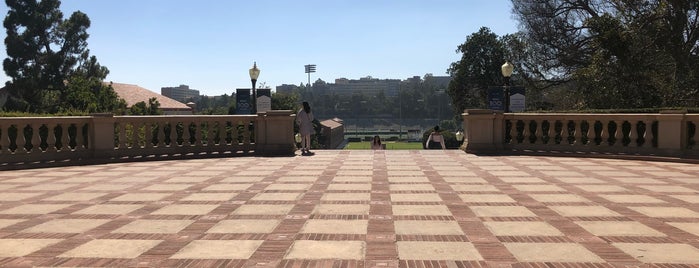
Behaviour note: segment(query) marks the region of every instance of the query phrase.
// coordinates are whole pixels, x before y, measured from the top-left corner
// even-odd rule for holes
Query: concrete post
[[[502,114],[498,115],[495,111],[483,109],[473,109],[467,110],[462,114],[463,119],[464,137],[464,146],[467,153],[494,153],[500,151],[503,147],[502,141],[503,129]]]
[[[112,156],[115,152],[114,126],[115,124],[115,119],[112,113],[102,113],[98,114],[91,114],[92,118],[92,128],[89,129],[89,139],[88,143],[92,154],[94,158],[104,158]]]
[[[678,110],[666,110],[659,113],[658,118],[658,148],[661,152],[672,155],[676,155],[681,154],[682,150],[686,147],[686,125],[684,120],[686,111]]]
[[[295,115],[292,110],[272,110],[262,113],[258,113],[258,127],[260,130],[257,137],[258,141],[257,148],[259,154],[279,156],[284,155],[294,155],[295,150],[293,126]]]

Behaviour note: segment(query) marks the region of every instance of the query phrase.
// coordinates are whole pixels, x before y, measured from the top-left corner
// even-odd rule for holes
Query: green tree
[[[79,11],[72,13],[68,19],[64,19],[60,7],[60,0],[5,0],[9,9],[4,21],[4,25],[7,34],[5,41],[7,57],[3,62],[3,67],[6,73],[11,79],[6,85],[9,95],[6,108],[10,110],[33,112],[54,112],[73,109],[88,109],[92,111],[103,111],[119,100],[115,99],[104,100],[105,103],[85,103],[77,98],[97,100],[116,95],[110,94],[107,85],[96,86],[95,81],[102,81],[109,71],[98,64],[95,56],[91,57],[87,48],[88,30],[91,23],[87,15]]]
[[[298,110],[299,97],[298,94],[294,94],[276,93],[276,92],[272,94],[271,102],[272,102],[272,110],[291,110],[295,112]]]
[[[482,27],[479,31],[468,36],[463,44],[459,45],[456,52],[463,54],[460,60],[451,64],[448,72],[453,78],[448,87],[447,91],[452,100],[453,107],[457,112],[462,111],[467,108],[486,108],[487,90],[488,86],[501,85],[502,77],[500,69],[501,65],[505,62],[506,51],[504,47],[503,42],[496,34],[492,32],[486,27]]]
[[[531,72],[543,81],[557,81],[576,91],[578,98],[578,108],[629,108],[686,105],[697,105],[699,97],[699,21],[699,2],[690,0],[663,1],[659,0],[640,1],[578,0],[512,0],[514,15],[519,21],[533,58],[532,65],[538,67],[539,72]]]
[[[129,114],[132,115],[160,115],[162,114],[162,110],[160,108],[160,104],[157,98],[153,97],[148,100],[148,104],[143,101],[136,103],[130,107]]]

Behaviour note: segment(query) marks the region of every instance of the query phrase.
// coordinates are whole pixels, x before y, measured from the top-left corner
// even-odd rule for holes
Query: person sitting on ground
[[[444,141],[444,138],[441,133],[440,130],[439,126],[435,126],[432,132],[427,139],[425,145],[425,147],[429,149],[430,147],[430,142],[437,142],[441,145],[441,149],[446,149]]]
[[[377,135],[376,136],[375,135],[371,144],[371,149],[376,150],[383,150],[384,148],[381,142],[381,138]]]

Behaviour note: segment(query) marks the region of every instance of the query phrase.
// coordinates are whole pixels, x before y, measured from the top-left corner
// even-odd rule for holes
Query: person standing
[[[429,136],[426,141],[425,146],[428,150],[430,148],[429,145],[431,141],[434,142],[438,142],[441,146],[442,149],[446,149],[443,135],[441,134],[439,126],[435,126],[433,130]]]
[[[302,104],[303,107],[298,112],[296,117],[296,121],[299,127],[299,132],[302,138],[301,147],[302,155],[313,154],[310,150],[311,146],[311,135],[314,131],[313,125],[312,123],[314,119],[309,103],[304,101]]]

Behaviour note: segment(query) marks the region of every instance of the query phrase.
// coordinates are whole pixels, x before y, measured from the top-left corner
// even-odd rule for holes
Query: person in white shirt
[[[430,142],[438,142],[441,146],[442,149],[446,149],[444,141],[444,138],[440,131],[439,126],[435,126],[433,131],[429,136],[426,141],[425,146],[425,148],[430,148],[429,146]]]
[[[302,102],[303,108],[299,110],[299,111],[296,117],[296,121],[299,126],[299,132],[302,138],[301,147],[302,155],[307,155],[314,154],[310,151],[311,145],[311,135],[314,131],[313,124],[314,117],[311,111],[311,108],[308,102]]]

